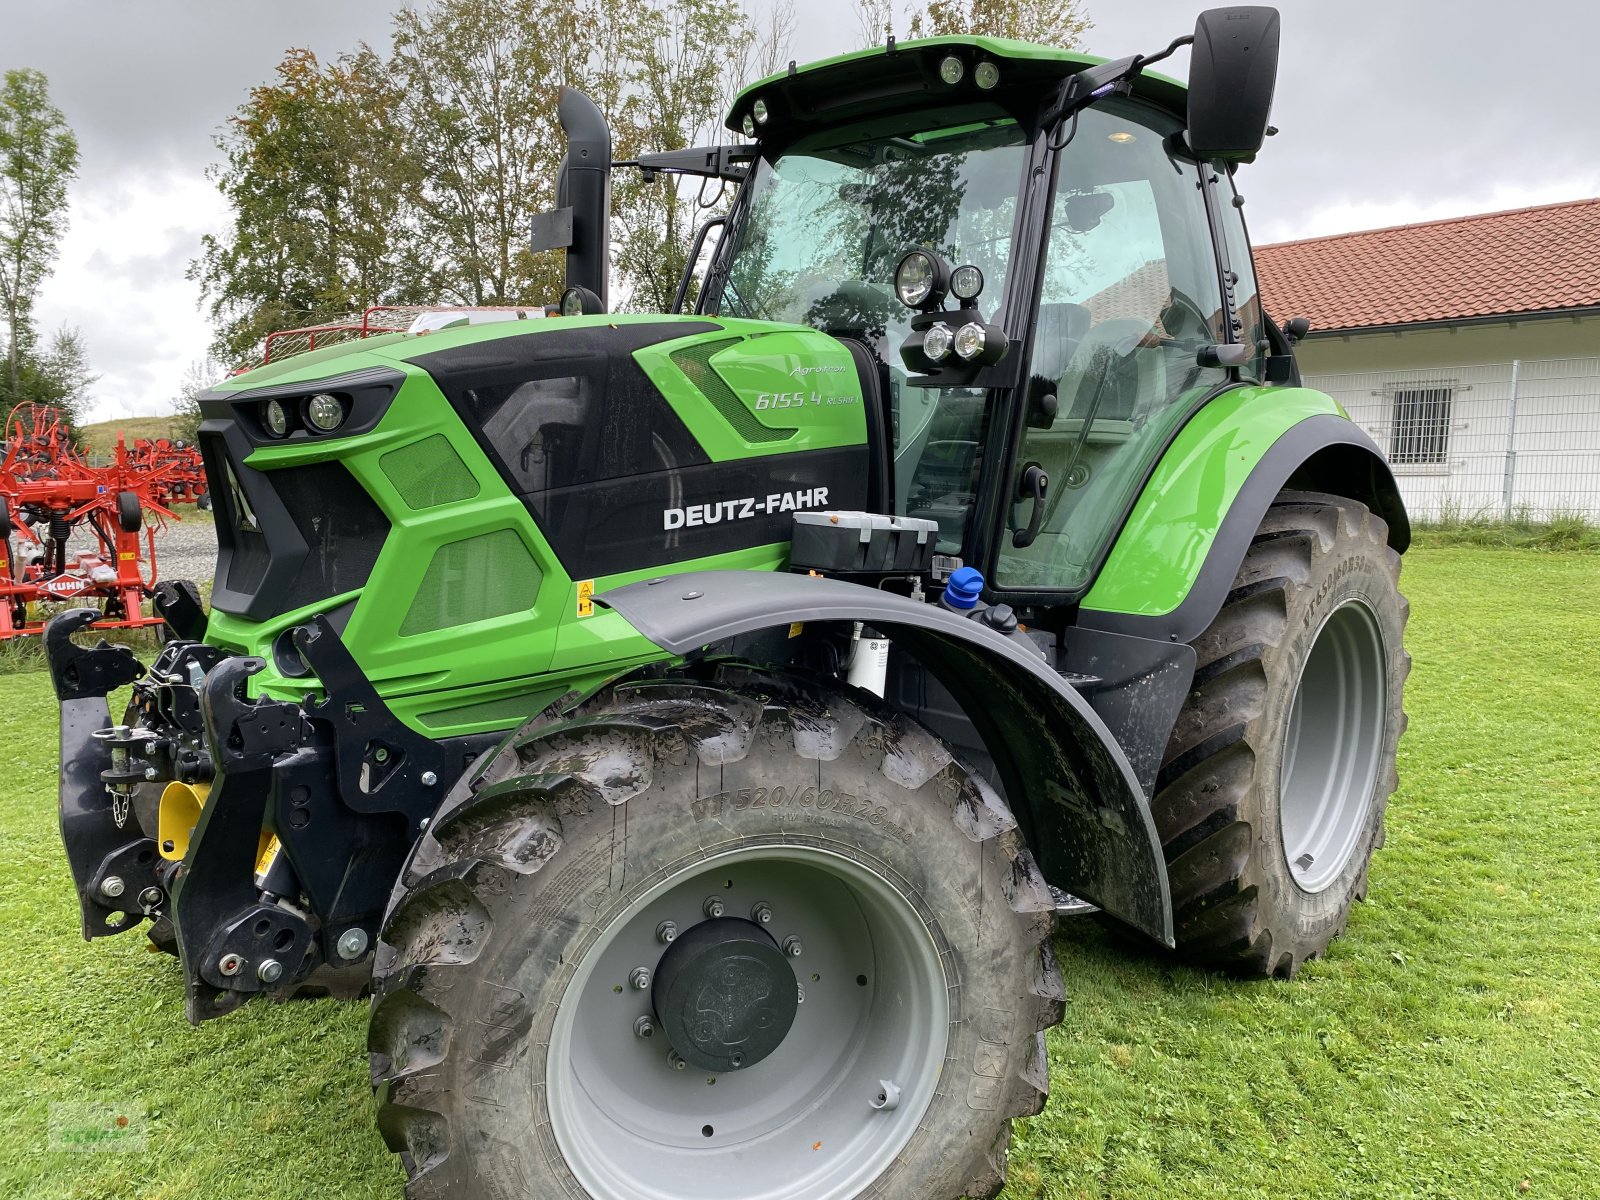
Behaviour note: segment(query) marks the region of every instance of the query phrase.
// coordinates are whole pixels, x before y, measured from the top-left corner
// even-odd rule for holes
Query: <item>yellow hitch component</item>
[[[209,783],[190,784],[175,781],[168,784],[160,798],[158,818],[158,838],[162,857],[170,861],[181,861],[186,857],[192,833],[199,819],[210,790]],[[280,850],[280,843],[274,835],[263,829],[258,845],[255,872],[258,878],[264,877],[273,864]]]
[[[186,855],[193,830],[199,819],[210,788],[209,783],[188,784],[175,781],[167,785],[160,797],[158,819],[158,840],[162,857],[170,861],[182,861]]]

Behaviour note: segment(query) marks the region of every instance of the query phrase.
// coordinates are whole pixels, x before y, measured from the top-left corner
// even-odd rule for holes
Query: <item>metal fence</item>
[[[1307,376],[1305,384],[1334,396],[1373,437],[1390,461],[1412,516],[1424,520],[1472,517],[1543,520],[1571,515],[1600,520],[1600,356]]]

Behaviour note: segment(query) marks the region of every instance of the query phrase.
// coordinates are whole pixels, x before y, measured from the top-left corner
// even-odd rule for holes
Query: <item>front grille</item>
[[[283,607],[288,610],[365,586],[391,527],[381,510],[344,466],[334,461],[268,473],[268,477],[308,547],[308,554],[288,586]]]
[[[201,436],[215,503],[219,557],[213,606],[258,621],[365,586],[391,527],[379,507],[341,462],[328,462],[262,472],[241,465],[250,448],[231,421],[225,431],[209,430]]]

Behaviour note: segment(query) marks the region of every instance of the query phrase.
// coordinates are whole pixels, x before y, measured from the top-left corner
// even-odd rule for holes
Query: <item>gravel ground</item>
[[[190,579],[198,585],[210,581],[214,575],[217,550],[215,527],[213,520],[190,517],[186,508],[182,522],[169,522],[167,528],[156,535],[156,550],[159,579]]]
[[[208,513],[194,515],[191,507],[183,506],[181,521],[171,521],[156,536],[158,579],[190,579],[198,585],[210,581],[214,574],[217,549],[214,522]],[[97,549],[97,541],[81,527],[69,543],[69,559],[79,551]],[[141,553],[145,546],[141,536]]]

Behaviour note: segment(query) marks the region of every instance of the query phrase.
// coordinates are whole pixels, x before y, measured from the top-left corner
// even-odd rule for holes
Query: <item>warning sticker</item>
[[[592,616],[594,612],[593,596],[594,592],[594,579],[577,581],[576,604],[576,614],[580,619]]]

